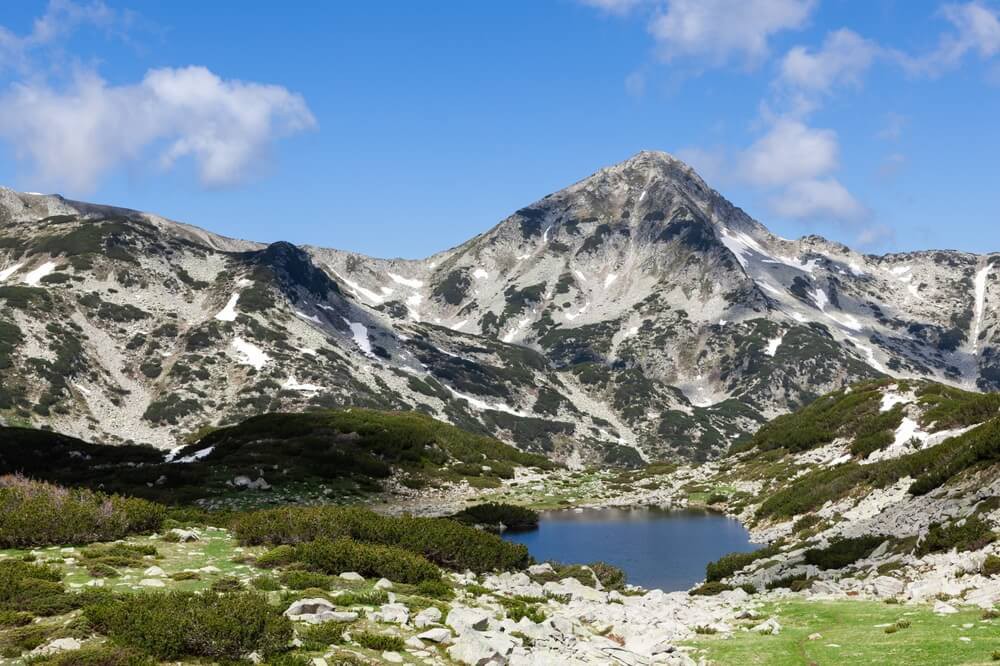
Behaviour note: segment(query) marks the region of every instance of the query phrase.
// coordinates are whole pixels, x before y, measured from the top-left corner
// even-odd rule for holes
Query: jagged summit
[[[51,426],[67,434],[108,436],[173,446],[195,430],[266,411],[352,405],[419,410],[568,462],[636,463],[677,452],[696,458],[712,457],[769,418],[857,380],[885,375],[922,377],[970,388],[1000,389],[1000,291],[995,287],[1000,257],[939,251],[872,256],[814,236],[792,241],[777,237],[706,184],[691,167],[664,152],[644,151],[524,207],[468,242],[423,260],[378,259],[332,249],[234,240],[146,213],[0,189],[0,406],[0,421]]]

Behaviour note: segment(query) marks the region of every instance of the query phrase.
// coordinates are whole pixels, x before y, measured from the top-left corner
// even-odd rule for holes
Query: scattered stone
[[[72,638],[58,638],[47,643],[32,650],[30,654],[35,657],[52,655],[60,652],[77,650],[81,648],[81,643],[78,639]]]
[[[405,605],[398,603],[390,603],[381,606],[380,610],[373,614],[373,618],[384,623],[397,624],[401,625],[406,624],[409,618],[409,610]]]
[[[381,578],[374,585],[375,589],[388,590],[393,589],[393,583],[385,578]]]
[[[446,643],[450,642],[452,638],[452,633],[446,628],[440,627],[431,629],[417,635],[416,638],[434,643]]]
[[[344,572],[339,575],[339,577],[344,580],[349,581],[361,582],[365,580],[363,576],[355,572]]]
[[[453,607],[448,614],[445,623],[459,634],[464,634],[470,630],[483,631],[488,628],[490,615],[480,610],[464,607]]]
[[[160,588],[165,587],[165,583],[162,580],[154,578],[149,578],[140,580],[139,585],[145,587],[153,587]]]
[[[179,542],[183,543],[197,541],[200,539],[199,535],[194,530],[186,530],[178,528],[170,529],[170,533],[176,535]]]
[[[418,628],[422,628],[440,623],[442,616],[442,612],[436,607],[432,606],[420,611],[414,618],[414,625]]]
[[[762,634],[773,635],[779,634],[781,630],[781,626],[775,618],[770,618],[751,628],[751,631]]]
[[[166,575],[165,571],[161,568],[157,566],[153,566],[148,568],[144,571],[143,575],[147,577],[162,577]]]
[[[496,632],[481,633],[473,631],[461,634],[454,644],[447,650],[449,657],[458,662],[472,666],[485,666],[491,664],[506,664],[508,657],[516,645],[511,638],[503,634]]]
[[[381,656],[382,660],[387,663],[403,663],[404,659],[399,653],[392,651],[384,651]]]

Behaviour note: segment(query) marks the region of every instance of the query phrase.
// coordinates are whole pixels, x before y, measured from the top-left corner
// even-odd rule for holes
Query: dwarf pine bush
[[[144,500],[100,493],[82,489],[69,489],[46,483],[33,481],[17,475],[0,476],[0,547],[17,548],[116,540],[135,533],[151,532],[160,528],[166,514],[163,506]]]
[[[285,507],[254,512],[238,516],[232,523],[233,529],[243,545],[280,544],[301,544],[319,539],[336,540],[346,537],[360,543],[396,547],[424,557],[431,562],[450,569],[482,572],[523,568],[531,562],[526,546],[506,541],[495,535],[445,519],[384,516],[366,509],[323,506],[319,507]]]
[[[296,560],[311,568],[325,573],[336,574],[348,571],[356,572],[364,576],[383,577],[400,583],[417,583],[429,580],[439,580],[441,576],[439,569],[423,557],[402,549],[390,546],[360,543],[347,539],[339,539],[334,541],[322,540],[300,545],[296,548]]]
[[[140,650],[163,660],[177,660],[189,657],[203,657],[220,661],[237,661],[254,652],[265,657],[283,651],[292,637],[292,623],[275,607],[270,606],[262,595],[250,592],[192,594],[181,592],[159,593],[153,592],[139,595],[105,595],[84,607],[84,614],[89,623],[98,631],[110,637],[116,644]]]

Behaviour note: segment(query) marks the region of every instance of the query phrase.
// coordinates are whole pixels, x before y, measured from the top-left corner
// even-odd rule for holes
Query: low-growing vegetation
[[[2,476],[0,480],[0,547],[30,547],[60,544],[79,544],[118,539],[131,534],[149,532],[159,529],[165,517],[165,507],[144,500],[104,494],[83,489],[69,489],[16,476]]]
[[[292,507],[258,511],[238,517],[232,526],[240,541],[249,545],[301,544],[322,539],[333,541],[348,539],[364,544],[389,546],[419,555],[438,565],[451,569],[481,572],[522,568],[531,562],[526,546],[506,541],[492,534],[445,519],[383,516],[363,508],[319,507]]]
[[[471,506],[451,517],[453,519],[468,525],[481,525],[491,529],[502,526],[503,530],[514,532],[534,530],[538,527],[539,515],[537,511],[524,507],[492,502]]]

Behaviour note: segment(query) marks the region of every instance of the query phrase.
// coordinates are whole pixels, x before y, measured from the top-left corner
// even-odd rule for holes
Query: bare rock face
[[[1000,257],[941,251],[871,256],[814,236],[793,240],[780,239],[710,188],[690,167],[664,153],[644,152],[527,206],[469,242],[423,260],[381,260],[331,249],[233,240],[145,213],[0,189],[0,404],[0,420],[40,426],[101,442],[139,441],[170,448],[205,425],[225,424],[265,411],[354,405],[387,409],[416,409],[572,464],[631,465],[677,453],[699,460],[719,455],[735,438],[831,389],[880,375],[916,376],[981,390],[1000,389],[1000,345],[997,340]]]

